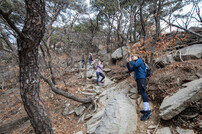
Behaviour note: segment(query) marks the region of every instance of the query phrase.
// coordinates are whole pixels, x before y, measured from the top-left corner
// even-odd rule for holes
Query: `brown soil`
[[[72,134],[76,132],[81,131],[86,132],[86,128],[84,124],[84,122],[78,123],[78,121],[79,117],[73,114],[70,115],[65,117],[62,114],[62,113],[64,109],[65,103],[70,103],[70,109],[72,110],[81,104],[65,98],[52,92],[50,88],[47,84],[42,81],[41,82],[41,87],[40,89],[41,97],[46,107],[53,126],[54,132],[58,134]],[[3,90],[0,89],[0,102],[2,102],[0,105],[0,126],[4,124],[6,124],[16,119],[18,119],[27,115],[24,109],[20,95],[19,84],[16,85],[16,81],[10,80],[14,83],[15,87],[11,88],[10,87],[6,88]],[[57,83],[58,82],[56,87],[60,88],[62,90],[67,91],[66,88],[68,88],[68,92],[74,94],[78,97],[82,98],[86,97],[77,92],[78,88],[82,88],[81,84],[82,85],[84,85],[83,79],[77,79],[77,77],[73,74],[72,73],[70,77],[68,80],[68,87],[65,87],[64,83],[61,80],[57,79]],[[30,134],[34,133],[33,129],[29,121],[28,121],[16,129],[14,129],[10,132],[8,133],[14,134],[19,133],[26,134],[30,133]],[[66,76],[63,77],[66,78]]]

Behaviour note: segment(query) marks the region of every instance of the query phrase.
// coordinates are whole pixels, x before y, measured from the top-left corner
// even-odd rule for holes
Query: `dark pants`
[[[146,79],[142,78],[140,79],[138,79],[136,80],[137,84],[138,91],[139,91],[142,97],[143,101],[144,102],[148,102],[148,97],[145,91],[146,91]]]
[[[82,60],[82,68],[84,68],[84,62]]]
[[[97,84],[99,84],[99,76],[101,76],[102,77],[101,82],[103,81],[105,77],[103,73],[99,72],[96,72],[97,78]]]
[[[92,61],[93,60],[89,59],[89,65],[91,66]]]

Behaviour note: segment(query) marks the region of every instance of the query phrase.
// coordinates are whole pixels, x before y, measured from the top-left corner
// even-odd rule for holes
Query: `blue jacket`
[[[146,80],[146,73],[145,69],[146,69],[144,62],[141,58],[138,58],[135,62],[135,63],[132,61],[129,62],[131,63],[127,63],[127,67],[129,71],[130,72],[134,71],[134,79],[136,80],[141,78],[145,78]]]

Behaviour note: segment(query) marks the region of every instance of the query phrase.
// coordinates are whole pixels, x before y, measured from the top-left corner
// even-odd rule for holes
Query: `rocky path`
[[[161,125],[161,119],[162,111],[161,109],[161,115],[160,112],[159,107],[154,105],[150,101],[150,107],[152,111],[152,115],[149,120],[143,122],[139,120],[142,115],[139,111],[143,109],[143,104],[141,98],[141,96],[137,94],[137,89],[130,84],[126,79],[119,83],[115,83],[106,77],[105,83],[100,86],[95,86],[95,84],[87,85],[92,87],[97,92],[100,94],[96,96],[98,105],[97,112],[93,114],[91,118],[86,122],[87,130],[87,134],[104,134],[102,133],[109,134],[136,134],[134,133],[141,134],[177,134],[181,134],[185,133],[190,134],[194,134],[193,130],[178,128],[180,127],[173,127],[171,126],[165,127]],[[191,82],[201,84],[201,79],[198,80]],[[90,77],[90,79],[95,82],[95,76]],[[189,89],[191,84],[187,84]],[[193,87],[194,94],[196,88]],[[197,88],[198,91],[202,89]],[[181,92],[185,89],[183,89],[179,92]],[[184,102],[179,102],[182,103]],[[171,98],[172,101],[172,97]]]
[[[87,126],[87,133],[92,134],[94,133],[99,134],[104,134],[102,133],[109,134],[123,134],[145,133],[149,133],[153,132],[156,127],[156,125],[158,122],[158,109],[157,112],[151,104],[152,108],[152,109],[155,114],[152,115],[151,119],[145,122],[140,121],[141,114],[139,111],[143,109],[143,103],[139,103],[142,101],[137,93],[137,89],[136,88],[132,86],[133,85],[126,80],[125,80],[119,83],[115,83],[110,80],[110,79],[106,78],[104,84],[100,86],[99,87],[92,84],[93,85],[87,85],[98,91],[102,92],[98,97],[98,109],[91,119],[88,120],[86,124]],[[95,82],[95,77],[93,73],[93,71],[89,71],[87,76],[90,79],[94,82]]]

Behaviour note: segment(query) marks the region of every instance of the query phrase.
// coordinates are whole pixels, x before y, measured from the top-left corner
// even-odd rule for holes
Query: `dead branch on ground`
[[[95,99],[91,97],[87,98],[79,98],[75,96],[74,95],[67,92],[65,92],[55,87],[53,83],[47,78],[45,77],[41,74],[40,75],[41,79],[43,79],[47,84],[48,82],[48,84],[51,88],[51,90],[55,93],[63,96],[69,99],[82,103],[87,104],[85,103],[90,103],[94,104],[93,100]]]

